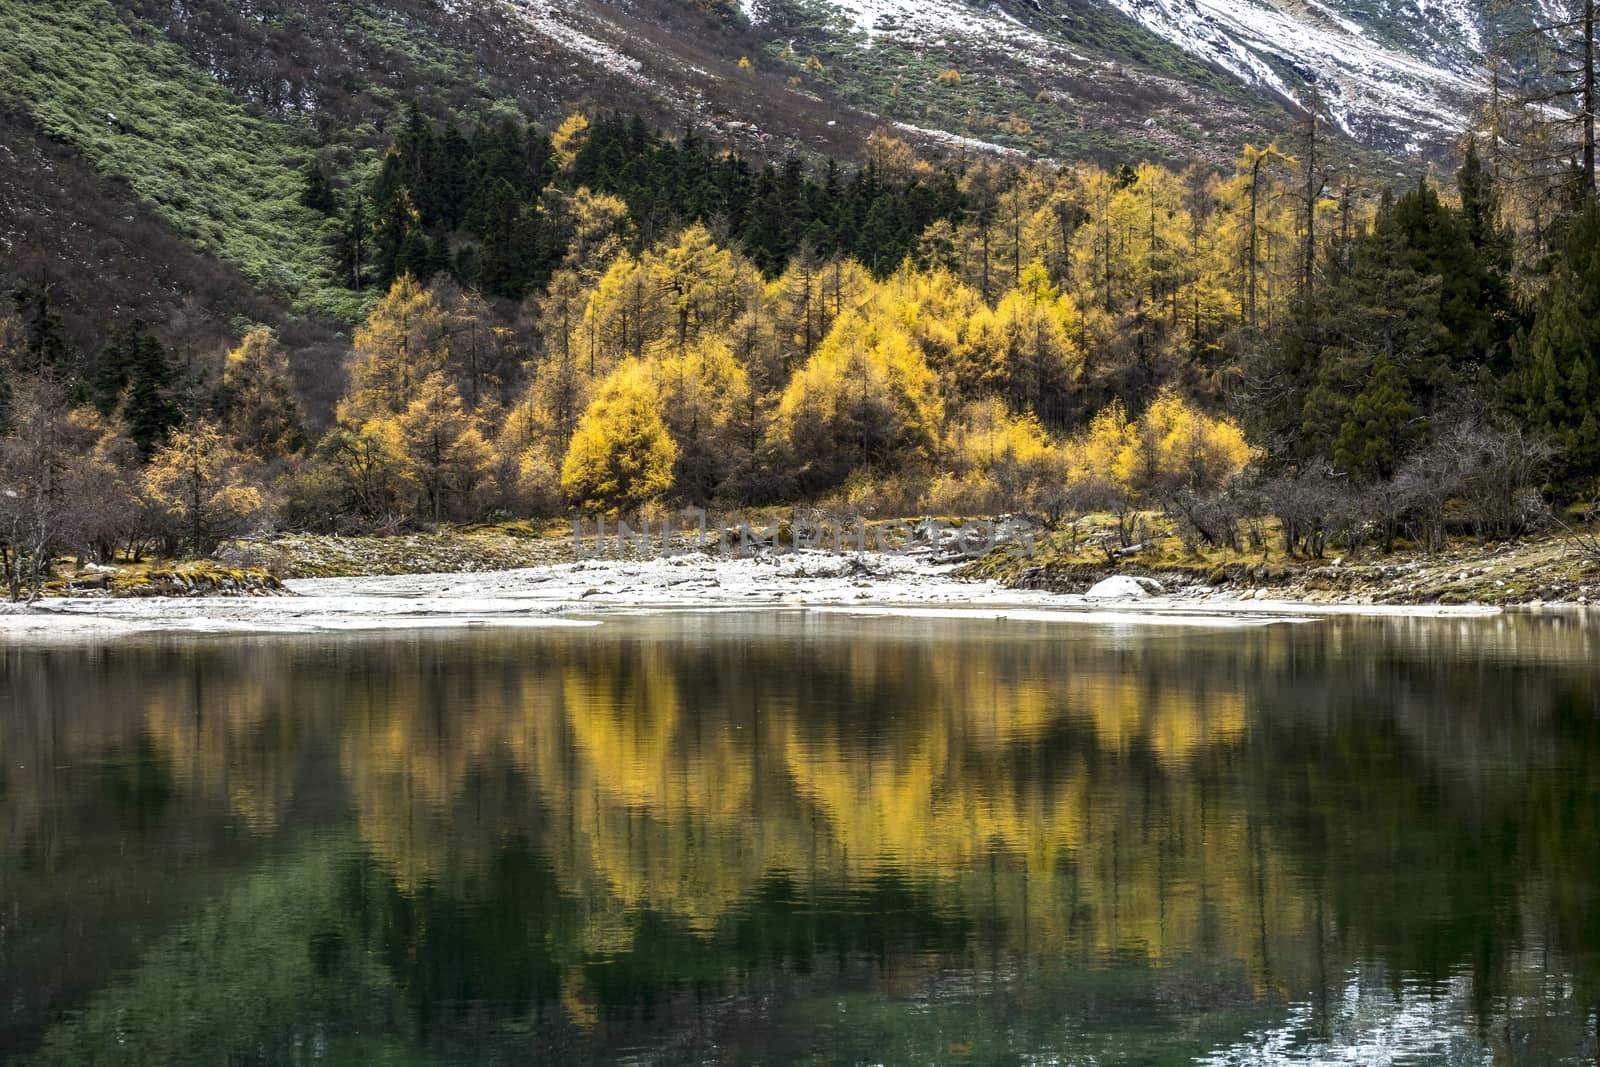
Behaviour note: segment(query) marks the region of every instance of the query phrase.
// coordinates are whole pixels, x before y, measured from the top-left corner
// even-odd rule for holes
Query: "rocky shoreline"
[[[1132,553],[1108,561],[1055,551],[1047,539],[1026,555],[1004,546],[978,559],[965,558],[924,544],[910,554],[931,562],[958,564],[952,575],[961,581],[989,581],[1018,592],[1082,594],[1104,579],[1121,575],[1155,579],[1165,595],[1235,601],[1267,599],[1310,604],[1486,606],[1600,605],[1600,562],[1586,557],[1568,537],[1553,536],[1491,545],[1457,544],[1435,555],[1404,551],[1355,559],[1332,554],[1323,560],[1171,557],[1156,551]],[[565,565],[578,560],[569,532],[546,531],[543,537],[520,526],[470,528],[460,531],[389,538],[284,537],[263,545],[257,562],[283,579],[484,572]]]
[[[280,597],[292,595],[278,576],[260,568],[232,568],[199,561],[167,568],[138,568],[90,567],[48,583],[43,591],[47,598],[109,598],[114,599],[232,597]]]
[[[283,585],[292,596],[68,597],[0,608],[0,640],[97,639],[127,633],[283,634],[476,627],[593,626],[618,613],[797,611],[824,617],[838,614],[992,622],[1005,620],[1046,624],[1232,628],[1304,623],[1331,615],[1404,616],[1483,616],[1499,613],[1493,607],[1308,605],[1284,600],[1231,600],[1217,593],[1196,597],[1122,574],[1082,594],[1012,589],[991,580],[958,579],[955,564],[918,555],[842,555],[810,551],[734,558],[697,553],[641,559],[593,559],[516,570],[287,580]]]
[[[1030,555],[1005,546],[977,559],[964,558],[923,544],[904,555],[804,553],[797,570],[792,551],[769,557],[792,564],[772,569],[772,579],[781,583],[809,571],[843,569],[871,590],[885,573],[908,576],[893,560],[911,559],[933,566],[953,585],[985,583],[1020,594],[1081,596],[1109,578],[1149,579],[1160,597],[1233,603],[1260,600],[1311,605],[1382,605],[1491,606],[1600,605],[1600,562],[1586,558],[1569,540],[1551,537],[1496,545],[1462,544],[1436,554],[1403,553],[1350,560],[1336,556],[1325,560],[1166,558],[1153,551],[1131,553],[1111,559],[1086,559],[1081,544],[1070,554],[1043,540]],[[296,535],[227,545],[217,559],[158,567],[91,567],[48,583],[44,595],[54,598],[193,598],[294,596],[293,585],[304,579],[388,578],[542,571],[582,564],[569,535],[515,524],[440,532],[353,538]],[[723,559],[685,544],[676,558]],[[619,561],[646,568],[655,563],[649,557],[625,556]]]
[[[1490,545],[1458,544],[1436,554],[1405,552],[1348,559],[1335,555],[1323,560],[1281,559],[1154,559],[1137,553],[1111,561],[1053,557],[1044,550],[1027,559],[1001,550],[966,566],[961,572],[964,577],[997,581],[1010,588],[1068,594],[1082,593],[1105,579],[1119,575],[1155,579],[1166,594],[1227,600],[1269,599],[1310,604],[1492,606],[1600,605],[1600,561],[1590,559],[1567,537],[1549,537]]]

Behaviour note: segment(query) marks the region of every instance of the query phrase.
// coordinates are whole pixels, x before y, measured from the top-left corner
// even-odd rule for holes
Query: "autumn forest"
[[[1403,538],[1427,548],[1458,528],[1496,537],[1526,532],[1594,492],[1600,459],[1600,208],[1583,167],[1535,171],[1464,141],[1456,173],[1377,178],[1332,158],[1318,123],[1306,121],[1300,144],[1245,145],[1233,167],[1050,165],[995,158],[928,160],[880,132],[859,167],[797,158],[757,164],[689,133],[672,138],[620,113],[575,114],[551,132],[510,122],[439,123],[414,106],[370,175],[316,159],[305,168],[302,205],[316,213],[342,285],[365,302],[342,366],[320,366],[309,390],[274,328],[242,321],[230,351],[177,350],[137,323],[92,352],[68,345],[49,278],[20,285],[0,320],[5,375],[0,544],[13,596],[48,573],[54,560],[209,554],[225,539],[273,529],[349,532],[569,513],[635,516],[683,506],[826,505],[873,516],[1031,514],[1050,524],[1110,512],[1126,545],[1142,512],[1170,515],[1195,543],[1236,546],[1268,515],[1289,553],[1384,550]]]

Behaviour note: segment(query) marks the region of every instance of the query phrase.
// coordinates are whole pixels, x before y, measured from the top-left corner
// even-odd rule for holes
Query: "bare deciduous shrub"
[[[1462,502],[1465,515],[1480,541],[1513,537],[1538,528],[1548,520],[1549,508],[1537,489],[1556,452],[1546,441],[1531,437],[1519,429],[1497,429],[1471,419],[1448,431],[1439,443],[1446,456],[1454,491]]]
[[[1241,530],[1252,503],[1240,486],[1231,485],[1209,492],[1184,489],[1168,496],[1165,510],[1178,521],[1180,533],[1186,544],[1192,548],[1199,544],[1215,548],[1227,548],[1237,552],[1243,552]]]
[[[1291,556],[1304,555],[1310,558],[1323,558],[1329,538],[1330,519],[1341,496],[1350,492],[1347,482],[1319,469],[1308,471],[1286,472],[1266,481],[1261,488],[1262,507],[1278,517],[1285,552]]]

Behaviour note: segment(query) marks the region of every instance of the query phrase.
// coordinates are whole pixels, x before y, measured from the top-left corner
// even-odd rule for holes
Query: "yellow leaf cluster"
[[[672,487],[677,448],[660,413],[654,376],[641,361],[629,360],[619,365],[601,386],[597,398],[580,420],[562,466],[561,485],[569,500],[580,508],[612,515],[631,512],[666,493]]]

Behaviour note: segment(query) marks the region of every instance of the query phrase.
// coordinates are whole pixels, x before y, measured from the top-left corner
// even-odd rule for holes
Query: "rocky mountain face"
[[[1243,140],[1267,136],[1287,126],[1282,103],[1264,96],[1209,61],[1163,39],[1104,0],[1047,0],[1049,7],[937,0],[455,0],[453,17],[494,26],[529,55],[560,57],[556,69],[585,72],[582,99],[648,101],[661,114],[717,129],[726,138],[762,153],[858,148],[863,133],[884,125],[910,141],[954,151],[1009,152],[1053,158],[1225,158]]]
[[[1180,140],[1189,101],[1227,90],[1196,70],[1222,75],[1228,85],[1296,111],[1315,98],[1337,127],[1361,143],[1389,153],[1433,155],[1455,142],[1466,127],[1483,90],[1486,52],[1509,33],[1564,17],[1565,0],[1535,0],[1510,5],[1502,0],[1000,0],[984,4],[959,0],[827,0],[810,4],[809,26],[828,26],[831,48],[861,66],[865,51],[915,50],[960,69],[963,64],[1008,67],[1013,77],[1096,83],[1108,63],[1152,95],[1172,98],[1141,109],[1142,94],[1130,94],[1133,113]],[[781,34],[791,29],[801,0],[742,0],[742,12],[755,31]],[[1162,75],[1183,80],[1183,92],[1161,82]],[[1174,61],[1174,51],[1192,63]]]
[[[1349,139],[1386,154],[1442,159],[1458,144],[1483,96],[1487,52],[1533,26],[1563,19],[1572,0],[765,0],[458,0],[453,4],[584,62],[597,63],[608,76],[687,114],[769,141],[787,136],[823,140],[803,127],[762,123],[762,110],[778,106],[800,115],[836,110],[833,123],[884,120],[915,138],[1057,156],[1211,158],[1245,140],[1281,131],[1313,100]],[[732,104],[741,86],[760,86],[761,107]],[[731,80],[717,64],[738,62]]]

